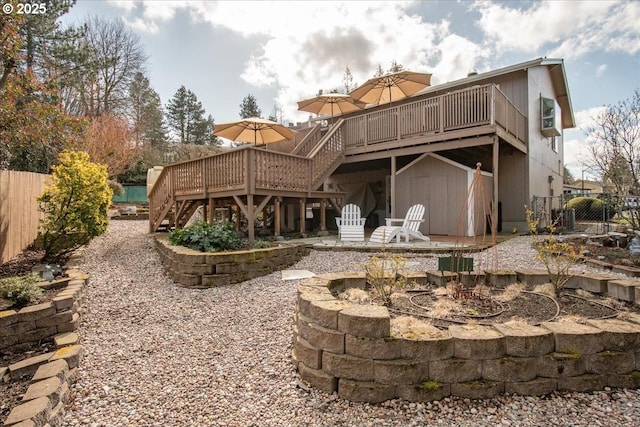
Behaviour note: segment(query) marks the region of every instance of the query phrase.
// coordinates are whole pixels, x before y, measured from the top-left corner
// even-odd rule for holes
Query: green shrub
[[[566,203],[566,208],[575,209],[575,219],[581,221],[594,221],[607,220],[615,214],[612,206],[605,210],[606,204],[600,199],[593,197],[577,197],[570,200]]]
[[[201,222],[192,226],[181,229],[176,229],[169,234],[169,239],[170,243],[187,247],[196,250],[204,252],[216,252],[237,249],[241,247],[241,243],[234,225],[232,222],[216,223]]]
[[[88,153],[65,151],[59,155],[59,164],[54,166],[50,184],[38,199],[40,209],[44,214],[36,244],[45,251],[44,261],[53,261],[62,259],[70,253],[91,241],[91,239],[106,232],[108,225],[108,209],[111,203],[112,191],[108,185],[108,178],[106,166],[90,162]]]
[[[0,295],[4,298],[8,299],[12,302],[14,307],[22,307],[31,303],[37,303],[41,298],[43,293],[41,288],[36,285],[40,280],[38,273],[31,273],[33,274],[22,276],[16,276],[5,278],[0,280]]]
[[[257,240],[254,245],[254,249],[263,249],[271,247],[271,246],[270,242],[262,240]]]

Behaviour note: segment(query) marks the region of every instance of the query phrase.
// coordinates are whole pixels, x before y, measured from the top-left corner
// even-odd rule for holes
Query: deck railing
[[[522,142],[526,142],[526,118],[495,85],[491,84],[461,90],[397,106],[339,120],[322,136],[320,126],[316,126],[290,154],[249,146],[204,158],[171,165],[164,168],[149,195],[151,227],[157,228],[176,198],[205,197],[209,194],[240,191],[250,195],[259,190],[306,192],[317,189],[337,165],[347,149],[414,137],[486,125],[498,125]]]
[[[497,124],[521,141],[526,142],[526,118],[504,94],[494,85],[490,84],[461,90],[366,114],[351,117],[345,120],[344,130],[347,149],[408,138],[415,136],[447,132],[476,126]]]

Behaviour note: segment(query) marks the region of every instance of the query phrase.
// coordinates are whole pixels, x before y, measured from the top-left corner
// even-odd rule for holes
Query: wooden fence
[[[0,170],[0,263],[8,262],[36,239],[40,219],[42,214],[38,211],[38,205],[36,199],[43,192],[48,175],[26,172]]]

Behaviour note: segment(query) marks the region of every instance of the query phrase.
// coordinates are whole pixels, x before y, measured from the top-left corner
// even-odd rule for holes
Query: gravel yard
[[[377,405],[353,403],[300,386],[290,359],[295,292],[300,281],[282,281],[280,272],[228,287],[200,290],[177,287],[164,273],[145,221],[112,221],[108,234],[94,240],[87,248],[82,269],[92,276],[84,294],[82,326],[79,331],[84,352],[78,379],[73,388],[73,399],[64,418],[64,426],[432,426],[636,426],[640,424],[640,393],[635,390],[608,390],[592,393],[559,393],[543,397],[504,396],[486,401],[451,398],[429,403],[412,403],[396,400]],[[309,270],[315,273],[354,270],[368,258],[368,253],[313,251],[292,268]],[[478,257],[505,269],[535,265],[529,238],[521,237],[506,242]],[[423,269],[436,269],[438,259],[428,256],[410,258]]]

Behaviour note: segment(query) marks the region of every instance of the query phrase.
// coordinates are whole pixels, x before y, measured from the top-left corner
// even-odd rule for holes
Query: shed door
[[[411,180],[411,186],[410,190],[412,203],[423,203],[426,209],[425,216],[425,221],[419,230],[425,234],[448,235],[448,222],[450,219],[447,211],[448,199],[448,182],[445,176],[437,175],[438,176],[414,177]]]

